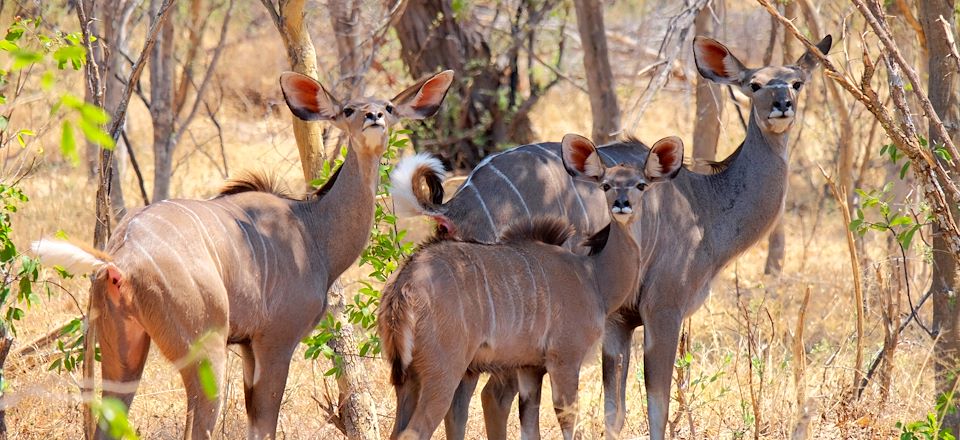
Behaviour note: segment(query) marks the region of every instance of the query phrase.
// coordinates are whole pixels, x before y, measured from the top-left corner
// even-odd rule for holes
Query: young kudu
[[[587,178],[600,190],[594,194],[608,206],[614,220],[589,240],[594,251],[589,256],[577,255],[559,246],[571,236],[570,226],[562,219],[534,219],[506,229],[499,244],[492,245],[439,239],[422,247],[392,278],[383,289],[378,325],[384,356],[392,365],[392,379],[397,395],[397,415],[392,438],[429,439],[448,409],[460,381],[467,371],[520,370],[521,408],[525,438],[539,438],[538,419],[539,392],[543,372],[550,374],[556,411],[565,439],[574,437],[579,369],[586,354],[601,339],[605,318],[636,292],[639,275],[635,270],[622,270],[639,266],[641,255],[629,226],[643,213],[638,209],[645,187],[672,178],[682,162],[682,142],[677,138],[666,138],[655,144],[644,168],[622,165],[605,168],[593,143],[579,135],[566,135],[562,144],[562,159],[570,174]]]
[[[131,405],[152,341],[181,372],[188,399],[186,438],[208,438],[215,425],[221,397],[210,399],[203,394],[199,373],[201,359],[208,359],[218,385],[222,385],[228,344],[239,344],[244,364],[244,391],[251,438],[274,437],[291,357],[298,343],[324,315],[328,287],[356,260],[366,243],[372,225],[381,156],[387,147],[389,127],[403,118],[419,119],[435,114],[452,80],[452,70],[425,79],[390,100],[367,98],[340,103],[314,79],[287,71],[279,79],[287,104],[295,115],[306,120],[329,120],[349,136],[349,147],[345,162],[325,186],[303,201],[275,195],[263,179],[251,178],[230,184],[218,197],[208,200],[168,200],[154,203],[127,217],[117,228],[104,253],[88,251],[63,241],[46,240],[35,243],[35,250],[46,264],[59,264],[74,272],[95,271],[91,292],[92,310],[91,323],[100,329],[104,393]]]
[[[736,86],[753,100],[746,137],[737,151],[715,166],[716,174],[703,175],[682,169],[674,181],[651,188],[643,200],[643,216],[632,226],[644,257],[638,269],[642,275],[638,292],[609,320],[604,334],[603,365],[606,429],[609,437],[616,437],[623,426],[632,334],[637,326],[644,325],[644,373],[651,439],[663,439],[668,415],[671,378],[682,320],[698,309],[708,295],[711,280],[730,261],[763,237],[777,219],[785,198],[788,173],[787,140],[796,115],[796,98],[818,63],[811,53],[804,54],[794,65],[748,69],[723,45],[709,38],[696,37],[693,50],[700,74],[713,81]],[[407,209],[436,218],[441,229],[463,239],[490,240],[517,218],[528,215],[563,215],[579,229],[605,213],[586,202],[584,188],[566,178],[548,143],[521,147],[488,158],[475,169],[458,192],[445,204],[437,204],[438,194],[427,194],[417,198],[412,191],[403,201]],[[506,416],[517,389],[516,379],[511,374],[490,380],[482,393],[488,437],[498,439],[506,438]],[[448,416],[448,434],[461,439],[473,383],[465,383]],[[829,35],[817,45],[822,54],[828,52],[833,42]],[[617,161],[642,161],[643,154],[629,153]],[[406,185],[422,186],[421,180]],[[605,163],[613,163],[603,153]]]

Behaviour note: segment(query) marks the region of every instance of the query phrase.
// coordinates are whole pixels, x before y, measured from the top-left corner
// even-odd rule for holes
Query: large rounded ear
[[[742,71],[747,70],[744,66],[730,51],[726,46],[708,37],[696,36],[693,43],[695,63],[700,74],[704,77],[720,84],[739,85]]]
[[[454,72],[450,69],[425,78],[398,94],[392,101],[396,108],[398,117],[413,119],[421,119],[431,116],[436,113],[454,79]]]
[[[575,134],[566,134],[562,140],[561,149],[561,155],[563,164],[567,171],[572,176],[586,176],[596,179],[600,179],[603,175],[605,169],[600,158],[595,145],[592,141],[582,136]]]
[[[316,80],[303,74],[288,71],[281,74],[280,79],[280,84],[286,103],[294,115],[301,119],[309,121],[334,119],[340,110],[338,101]]]
[[[816,68],[819,66],[819,60],[813,52],[808,49],[797,61],[795,64],[803,70],[808,75]],[[825,56],[828,54],[832,46],[832,36],[829,34],[821,40],[816,46],[819,51]]]
[[[653,182],[672,179],[677,175],[683,160],[683,142],[679,137],[671,136],[662,139],[656,142],[651,149],[644,167],[644,172],[649,182]]]

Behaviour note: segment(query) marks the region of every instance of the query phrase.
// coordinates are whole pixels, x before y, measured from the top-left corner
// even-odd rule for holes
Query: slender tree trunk
[[[723,91],[722,86],[698,76],[696,87],[696,115],[693,142],[693,158],[712,161],[716,160],[718,140],[721,128],[720,121],[722,117],[723,105]],[[695,21],[695,35],[713,36],[714,23],[712,21],[711,7],[709,5],[700,11]],[[703,167],[696,170],[703,172],[709,171]]]
[[[263,0],[273,16],[276,25],[286,48],[291,70],[314,78],[319,79],[315,49],[308,31],[305,19],[305,8],[306,0],[279,0],[279,10],[274,9],[271,3],[267,0]],[[293,131],[298,146],[302,169],[305,178],[308,183],[318,177],[323,165],[324,151],[320,123],[303,121],[293,115]]]
[[[153,48],[150,61],[150,111],[153,124],[154,176],[154,186],[151,200],[155,202],[169,198],[173,156],[175,147],[174,124],[176,117],[174,110],[174,76],[176,61],[174,57],[174,28],[172,20],[167,20],[161,29],[160,34]],[[152,9],[156,10],[159,6],[159,0],[153,0]]]
[[[328,1],[329,15],[336,39],[341,89],[347,92],[342,96],[361,96],[363,92],[364,81],[362,67],[362,55],[360,51],[360,2],[356,0]]]
[[[586,75],[593,121],[592,128],[593,141],[598,144],[607,143],[615,139],[622,132],[620,120],[620,111],[618,107],[614,80],[608,54],[604,22],[602,2],[598,0],[574,0],[577,18],[578,27],[584,54],[583,58]]]
[[[953,399],[952,406],[957,405],[957,385],[960,362],[960,307],[955,296],[960,289],[960,282],[956,260],[940,228],[933,225],[933,276],[931,288],[934,304],[933,326],[939,333],[935,348],[937,364],[935,369],[937,398],[945,393]],[[956,60],[951,58],[951,49],[939,18],[944,17],[948,27],[948,31],[956,35],[954,12],[956,5],[955,0],[919,1],[919,18],[926,38],[928,49],[928,96],[934,109],[954,142],[960,141],[960,75],[957,71]],[[960,414],[948,411],[943,424],[955,434],[960,432]],[[929,141],[931,146],[942,144],[944,140],[932,126],[929,130]],[[954,218],[960,214],[956,200],[950,200]]]

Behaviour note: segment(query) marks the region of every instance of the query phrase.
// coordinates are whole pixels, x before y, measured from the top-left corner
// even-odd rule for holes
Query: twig
[[[843,216],[851,268],[853,276],[856,312],[856,324],[857,338],[856,345],[853,384],[861,383],[862,372],[861,368],[863,360],[863,342],[864,332],[863,299],[861,278],[859,261],[853,231],[848,226],[851,222],[850,210],[847,201],[846,188],[838,186],[822,167],[817,165],[829,186],[831,191],[841,208]]]
[[[919,319],[917,314],[919,310],[932,295],[933,291],[932,290],[928,290],[911,311],[910,315],[901,322],[897,330],[897,335],[900,335],[913,319]],[[883,352],[881,350],[876,356],[866,374],[862,379],[858,387],[856,395],[859,398],[869,381],[870,381],[881,361]]]
[[[121,133],[122,138],[127,148],[128,156],[138,180],[138,184],[144,206],[151,204],[145,188],[144,178],[135,155],[134,150],[125,130],[124,129]]]

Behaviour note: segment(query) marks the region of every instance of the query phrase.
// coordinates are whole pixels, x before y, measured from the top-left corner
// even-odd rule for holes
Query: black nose
[[[613,207],[618,208],[626,208],[630,207],[630,203],[629,200],[625,199],[618,199],[614,201]]]
[[[374,121],[382,118],[384,113],[379,111],[375,113],[371,112],[367,112],[365,116],[366,116],[367,119],[374,120]]]
[[[776,110],[785,111],[789,110],[792,106],[792,101],[788,99],[783,100],[775,100],[773,103],[773,108]]]

